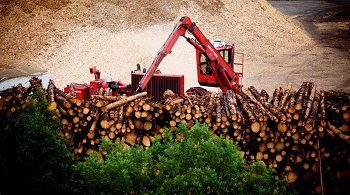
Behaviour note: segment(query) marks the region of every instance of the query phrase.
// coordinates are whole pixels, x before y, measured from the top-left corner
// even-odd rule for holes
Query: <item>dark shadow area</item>
[[[350,52],[350,0],[325,0],[323,1],[307,0],[294,1],[269,1],[270,4],[287,16],[300,27],[305,30],[322,46],[329,47],[333,47],[341,50],[346,52]]]

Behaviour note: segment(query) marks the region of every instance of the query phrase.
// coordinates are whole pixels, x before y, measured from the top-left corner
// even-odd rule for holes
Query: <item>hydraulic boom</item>
[[[216,86],[219,86],[224,93],[229,89],[233,89],[236,93],[240,90],[241,86],[240,82],[239,77],[233,69],[233,64],[230,66],[220,54],[214,46],[204,35],[196,25],[188,16],[183,16],[175,26],[169,37],[158,52],[156,56],[151,65],[143,77],[140,81],[137,86],[136,92],[138,93],[144,90],[146,86],[157,69],[164,57],[171,53],[173,47],[176,42],[181,35],[192,45],[200,52],[205,55],[206,59],[211,62],[210,67],[211,72],[214,77],[216,82]],[[194,38],[190,38],[185,36],[186,32],[193,35]]]

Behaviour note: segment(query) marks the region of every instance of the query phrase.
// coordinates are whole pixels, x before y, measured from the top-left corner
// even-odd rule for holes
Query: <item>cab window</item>
[[[202,53],[200,53],[200,64],[199,62],[200,73],[204,75],[210,75],[212,74],[211,70],[210,61],[206,59],[208,58]]]
[[[220,54],[223,58],[228,64],[231,63],[231,58],[230,60],[231,56],[229,50],[223,50],[219,51]]]

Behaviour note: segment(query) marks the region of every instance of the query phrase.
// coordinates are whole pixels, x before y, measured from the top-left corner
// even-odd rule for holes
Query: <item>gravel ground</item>
[[[34,67],[47,70],[57,87],[61,88],[73,82],[80,83],[88,82],[94,78],[89,73],[89,66],[97,66],[103,77],[111,76],[115,79],[127,82],[131,80],[130,71],[136,68],[136,64],[140,63],[143,67],[148,68],[159,49],[168,37],[176,22],[184,15],[188,15],[209,39],[219,38],[229,43],[235,43],[237,51],[245,53],[245,64],[243,84],[247,87],[252,85],[259,89],[265,89],[271,94],[275,87],[284,86],[291,82],[298,88],[303,81],[309,80],[314,81],[319,88],[344,91],[350,92],[350,78],[349,73],[350,57],[350,51],[346,52],[318,43],[313,34],[293,20],[293,14],[286,16],[265,0],[202,0],[172,1],[168,0],[160,2],[152,0],[129,1],[123,0],[79,0],[75,1],[63,0],[59,1],[51,0],[33,1],[19,0],[15,1],[3,0],[0,4],[0,66],[21,66],[29,64]],[[195,63],[195,54],[192,46],[180,38],[173,48],[173,52],[165,58],[159,67],[163,73],[185,74],[185,89],[194,86],[198,86]],[[207,88],[214,91],[219,89]]]

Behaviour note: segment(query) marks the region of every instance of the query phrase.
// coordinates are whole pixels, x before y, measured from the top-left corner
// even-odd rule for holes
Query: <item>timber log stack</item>
[[[222,136],[237,143],[248,163],[258,160],[264,162],[267,166],[276,170],[276,177],[285,178],[290,185],[296,189],[312,194],[328,193],[333,194],[345,192],[343,186],[350,183],[350,94],[344,92],[317,90],[314,82],[303,82],[299,88],[294,90],[290,82],[285,89],[277,86],[271,98],[265,90],[258,91],[255,87],[251,86],[237,94],[229,90],[225,94],[209,92],[201,96],[193,95],[187,95],[182,97],[167,91],[161,101],[156,101],[145,92],[130,96],[121,96],[115,97],[109,96],[93,95],[88,99],[83,101],[55,87],[52,79],[45,91],[49,102],[48,109],[56,111],[62,120],[62,135],[71,139],[69,145],[74,147],[75,155],[79,158],[89,155],[93,151],[97,151],[102,159],[104,154],[99,151],[100,139],[117,140],[125,139],[127,145],[141,144],[146,148],[150,147],[156,137],[162,140],[164,128],[174,130],[179,123],[185,122],[189,128],[197,122],[206,124],[214,136]],[[0,92],[0,109],[2,117],[24,107],[30,93],[40,88],[42,82],[34,77],[30,80],[31,86],[26,89],[20,85]],[[175,135],[177,139],[181,142],[181,135]]]

